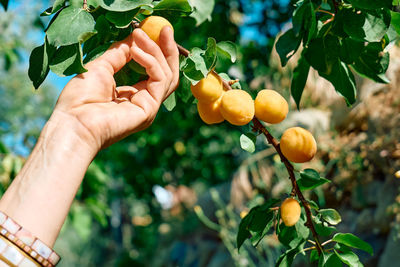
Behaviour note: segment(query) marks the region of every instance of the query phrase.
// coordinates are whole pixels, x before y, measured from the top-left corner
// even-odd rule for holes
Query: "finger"
[[[132,34],[135,44],[146,53],[147,53],[151,55],[158,61],[162,68],[167,78],[172,78],[172,74],[171,70],[161,49],[154,41],[150,39],[146,33],[143,30],[139,29],[135,29],[133,33]]]
[[[89,70],[98,66],[105,66],[112,75],[113,75],[125,66],[131,59],[131,48],[134,44],[132,34],[123,40],[115,43],[102,55],[98,58],[92,61],[84,66]]]
[[[150,78],[151,79],[155,81],[162,81],[165,79],[165,75],[159,63],[153,56],[149,54],[144,52],[143,50],[138,47],[133,46],[131,50],[132,50],[132,58],[138,63],[146,69],[146,72]]]
[[[134,87],[130,86],[120,86],[116,88],[116,97],[114,101],[117,100],[121,100],[130,101],[133,95],[138,92],[138,89]]]
[[[173,75],[172,84],[173,90],[175,89],[178,83],[179,77],[179,53],[176,42],[174,41],[174,37],[172,28],[168,27],[164,27],[161,32],[160,39],[160,41],[161,49],[171,70]]]

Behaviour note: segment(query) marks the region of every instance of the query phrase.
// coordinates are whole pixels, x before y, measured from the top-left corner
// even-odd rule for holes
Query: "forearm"
[[[44,128],[38,142],[23,168],[12,183],[0,201],[0,210],[4,212],[49,246],[53,245],[68,213],[70,206],[81,183],[85,173],[96,152],[86,141],[89,137],[90,133],[81,128],[79,122],[64,114],[60,113],[53,115]]]

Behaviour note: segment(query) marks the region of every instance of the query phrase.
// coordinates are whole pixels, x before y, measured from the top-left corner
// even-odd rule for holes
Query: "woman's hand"
[[[35,148],[22,169],[0,200],[0,209],[49,246],[53,245],[65,220],[72,202],[88,167],[98,150],[130,134],[147,128],[154,119],[161,104],[174,90],[178,83],[179,60],[177,48],[173,38],[172,29],[165,27],[161,34],[161,48],[151,41],[143,31],[137,29],[125,40],[114,45],[100,57],[86,65],[88,72],[74,77],[62,91],[52,116],[43,129]],[[146,68],[149,79],[131,86],[116,87],[113,75],[132,59]]]
[[[147,128],[153,121],[161,104],[177,87],[179,79],[179,53],[173,35],[173,30],[169,27],[165,27],[161,33],[160,40],[161,48],[155,43],[141,30],[137,29],[126,39],[115,44],[100,57],[86,65],[88,71],[73,78],[65,87],[59,98],[51,120],[65,120],[65,116],[57,116],[58,113],[62,113],[80,125],[74,129],[80,129],[78,135],[82,136],[88,144],[96,152],[103,147],[107,146],[133,133]],[[117,87],[113,75],[132,59],[146,69],[149,79],[136,84]]]

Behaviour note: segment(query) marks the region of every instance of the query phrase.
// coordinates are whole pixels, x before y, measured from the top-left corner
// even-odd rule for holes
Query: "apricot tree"
[[[252,132],[242,136],[241,143],[244,150],[254,151],[254,140],[259,136],[264,136],[275,149],[286,168],[292,185],[291,195],[279,206],[275,206],[281,201],[273,199],[266,200],[264,204],[254,207],[243,219],[238,229],[237,242],[238,250],[247,239],[256,245],[273,229],[286,250],[277,261],[276,266],[290,266],[296,256],[310,253],[310,261],[318,261],[319,266],[336,266],[344,263],[350,266],[363,266],[352,249],[360,249],[372,254],[372,246],[350,233],[336,233],[336,226],[341,220],[339,213],[332,209],[320,209],[316,203],[304,197],[303,191],[310,190],[329,182],[313,169],[298,170],[290,162],[301,163],[310,161],[316,153],[317,145],[311,133],[299,127],[288,129],[283,135],[280,144],[261,121],[272,124],[278,123],[285,119],[288,111],[288,104],[279,94],[270,90],[261,90],[255,100],[241,88],[239,81],[230,79],[227,74],[218,74],[215,69],[217,61],[224,57],[235,63],[237,56],[235,44],[231,42],[218,42],[210,36],[204,49],[196,47],[188,50],[178,45],[180,53],[181,86],[179,90],[192,93],[197,98],[199,115],[208,124],[216,124],[225,120],[234,125],[242,126],[252,122]],[[330,81],[349,106],[356,102],[356,84],[353,72],[379,83],[389,83],[385,74],[389,64],[388,46],[397,40],[400,29],[400,15],[396,12],[397,0],[370,1],[366,0],[299,0],[293,1],[294,9],[291,28],[280,37],[276,45],[283,67],[302,46],[301,54],[293,74],[291,93],[299,109],[302,94],[311,68],[315,69],[324,78]],[[29,76],[37,89],[50,71],[62,76],[67,76],[85,72],[85,64],[102,54],[114,42],[124,39],[137,27],[142,27],[157,44],[159,30],[170,23],[161,17],[169,19],[173,23],[180,16],[191,16],[201,23],[207,19],[211,11],[212,1],[164,0],[160,1],[144,0],[131,1],[125,0],[106,1],[102,0],[57,0],[52,7],[43,12],[42,16],[53,16],[46,30],[45,42],[31,52]],[[146,78],[146,71],[135,62],[131,62],[115,75],[117,85],[132,84]],[[191,99],[178,92],[169,97],[165,103],[167,110],[173,110],[177,97],[188,103]]]

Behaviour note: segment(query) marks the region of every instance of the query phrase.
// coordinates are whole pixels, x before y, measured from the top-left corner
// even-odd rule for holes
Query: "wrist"
[[[43,129],[39,138],[37,145],[42,145],[43,142],[47,146],[51,144],[57,144],[58,152],[72,154],[71,156],[75,156],[87,159],[91,162],[101,147],[94,135],[90,130],[81,123],[77,117],[66,112],[55,109],[53,113]]]

